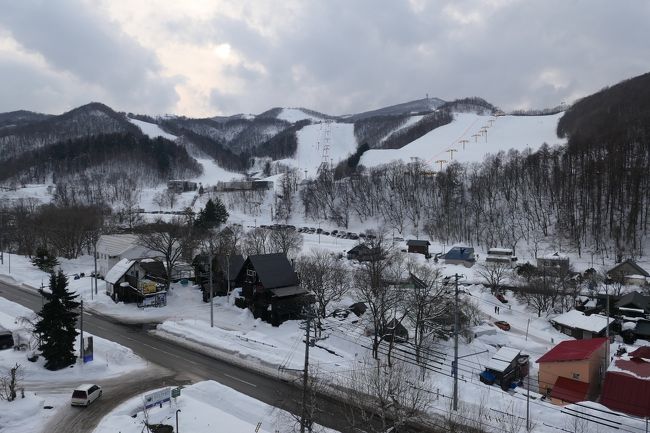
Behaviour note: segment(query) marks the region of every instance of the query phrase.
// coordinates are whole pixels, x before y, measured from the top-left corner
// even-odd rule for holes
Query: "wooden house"
[[[357,245],[351,249],[347,253],[347,260],[356,260],[360,262],[376,260],[380,259],[382,256],[381,248],[377,247],[370,248],[366,244],[362,243]]]
[[[158,306],[162,306],[166,305],[166,294],[164,282],[160,282],[161,276],[161,266],[164,273],[164,265],[158,261],[159,265],[155,264],[149,259],[143,262],[138,260],[123,259],[108,271],[105,277],[106,289],[106,294],[112,298],[114,302],[137,303],[139,307]]]
[[[245,261],[244,257],[240,254],[226,255],[220,254],[213,256],[212,267],[212,284],[213,296],[224,296],[236,286],[236,279]],[[204,302],[208,302],[210,290],[209,289],[209,258],[207,254],[202,254],[195,257],[193,264],[197,278],[197,282],[201,287]]]
[[[429,250],[430,242],[426,240],[420,240],[410,239],[406,242],[408,250],[408,253],[418,253],[423,255],[428,258],[431,256]]]
[[[597,314],[587,315],[580,311],[572,310],[550,319],[550,323],[559,331],[576,339],[587,339],[601,337],[605,337],[608,324],[608,317]],[[609,319],[610,328],[614,321],[613,319]]]
[[[650,315],[650,296],[644,295],[637,291],[633,291],[621,297],[614,305],[616,312],[622,316],[629,317],[639,317],[641,318]]]
[[[539,393],[548,396],[554,404],[565,404],[594,399],[599,389],[606,355],[606,338],[594,338],[579,340],[569,340],[561,342],[537,360],[539,367],[538,379]]]
[[[275,254],[251,255],[245,260],[236,278],[236,286],[242,288],[241,297],[237,305],[249,308],[255,316],[271,323],[276,326],[289,319],[296,319],[302,317],[304,306],[313,302],[313,296],[305,289],[300,286],[297,275],[287,257],[282,253]]]
[[[566,274],[569,270],[570,266],[570,262],[569,257],[565,255],[558,252],[554,252],[556,253],[546,255],[541,257],[537,257],[537,267],[540,274],[553,275],[559,275]]]
[[[611,279],[619,283],[630,285],[642,285],[646,283],[648,278],[650,278],[650,274],[644,269],[640,267],[637,263],[632,260],[628,259],[616,265],[607,272],[607,276]]]

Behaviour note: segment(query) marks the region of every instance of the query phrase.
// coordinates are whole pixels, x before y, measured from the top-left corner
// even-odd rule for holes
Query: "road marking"
[[[237,381],[238,381],[251,386],[253,387],[257,387],[257,385],[247,381],[241,379],[233,376],[226,373],[223,373],[224,375],[225,376]]]

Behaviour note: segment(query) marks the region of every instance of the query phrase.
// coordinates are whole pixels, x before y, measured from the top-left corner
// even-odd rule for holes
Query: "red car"
[[[499,328],[505,331],[509,331],[511,328],[510,324],[508,322],[504,321],[497,321],[493,323]]]
[[[508,301],[503,294],[499,293],[498,292],[495,296],[500,302],[504,303],[508,303]]]

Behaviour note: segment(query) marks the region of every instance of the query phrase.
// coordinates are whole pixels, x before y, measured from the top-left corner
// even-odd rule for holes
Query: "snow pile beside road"
[[[247,396],[214,381],[203,381],[182,389],[180,397],[169,403],[163,403],[162,407],[155,406],[147,410],[148,423],[153,424],[165,424],[175,426],[178,409],[178,430],[195,433],[234,432],[256,432],[273,433],[277,431],[292,431],[295,421],[289,413]],[[125,402],[102,420],[93,433],[140,433],[144,426],[145,419],[142,407],[144,397],[140,396]],[[318,427],[318,431],[331,432],[335,431]]]

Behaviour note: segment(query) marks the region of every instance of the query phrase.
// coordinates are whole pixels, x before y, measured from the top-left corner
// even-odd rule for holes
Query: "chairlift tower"
[[[330,157],[331,139],[331,127],[332,121],[328,120],[321,124],[321,138],[322,142],[321,151],[321,162],[318,171],[319,174],[324,173],[329,173],[332,169],[333,162]]]
[[[442,171],[443,164],[448,162],[446,160],[442,160],[443,159],[439,160],[436,160],[435,162],[440,164],[440,171]]]

